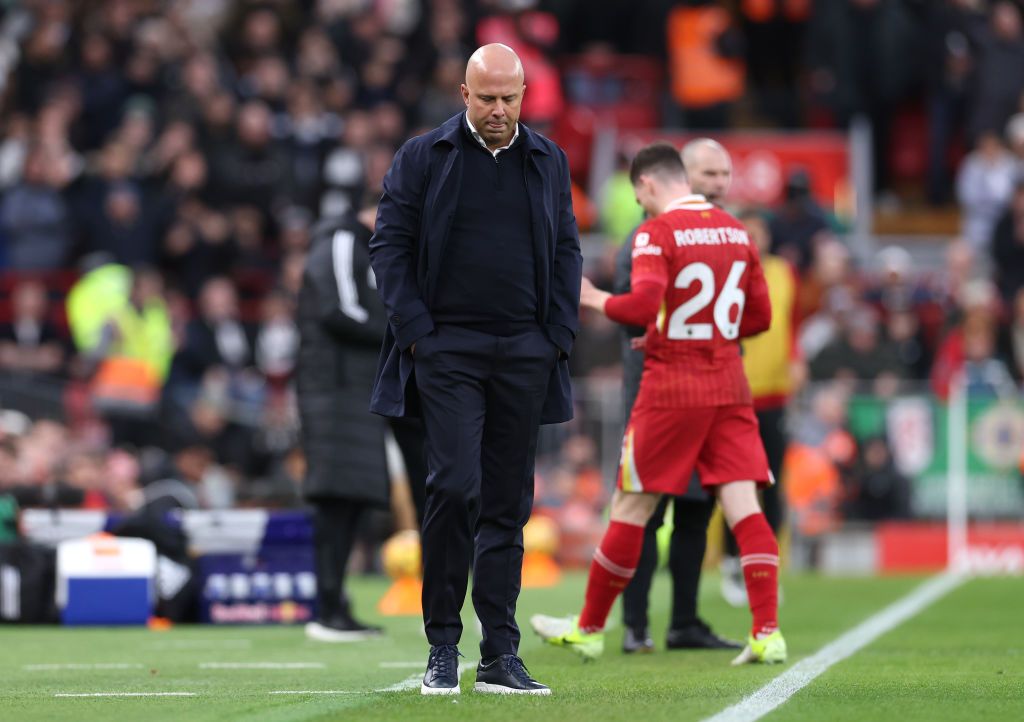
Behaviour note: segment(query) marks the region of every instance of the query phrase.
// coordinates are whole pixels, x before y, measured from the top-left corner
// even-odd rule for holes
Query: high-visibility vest
[[[672,94],[679,105],[690,108],[702,108],[738,99],[745,90],[745,64],[739,60],[724,58],[717,52],[716,43],[719,36],[731,26],[731,17],[726,9],[718,7],[677,7],[670,12],[667,29]]]
[[[768,330],[757,336],[742,340],[744,366],[755,403],[758,398],[776,397],[782,400],[789,396],[792,386],[790,363],[794,355],[795,330],[794,325],[794,311],[797,289],[795,272],[788,262],[780,257],[767,254],[761,260],[772,308],[772,321]]]

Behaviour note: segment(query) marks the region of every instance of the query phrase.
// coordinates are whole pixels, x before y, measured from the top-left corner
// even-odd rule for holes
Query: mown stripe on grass
[[[878,638],[919,613],[964,582],[968,576],[958,572],[950,572],[933,577],[907,595],[848,631],[813,655],[802,660],[746,698],[705,720],[705,722],[752,722],[765,716],[783,704],[796,693],[832,666],[854,654]]]
[[[142,664],[132,663],[46,663],[44,664],[27,664],[22,666],[25,671],[47,671],[70,670],[113,670],[136,669],[144,668]]]
[[[76,698],[117,697],[192,697],[197,696],[197,693],[191,692],[95,692],[91,693],[56,693],[53,697],[60,698]]]

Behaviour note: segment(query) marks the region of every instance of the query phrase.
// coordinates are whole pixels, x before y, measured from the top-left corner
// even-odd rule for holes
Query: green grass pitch
[[[660,574],[652,596],[653,634],[660,650],[654,655],[625,656],[620,653],[621,625],[609,633],[605,657],[586,666],[564,650],[543,647],[525,623],[532,612],[567,613],[578,610],[584,578],[576,573],[555,588],[522,592],[519,619],[524,628],[521,653],[532,673],[554,689],[549,698],[498,697],[472,693],[473,670],[465,672],[460,698],[422,698],[412,677],[421,675],[428,649],[417,618],[378,619],[372,609],[387,584],[379,579],[355,580],[352,591],[363,617],[385,623],[389,635],[381,641],[334,645],[306,641],[300,627],[179,627],[163,632],[134,629],[0,628],[0,720],[138,720],[143,722],[257,720],[268,722],[359,720],[523,722],[527,720],[651,722],[704,719],[749,695],[789,666],[730,668],[728,652],[664,652],[662,644],[667,619],[668,591],[665,576]],[[973,579],[845,661],[835,665],[765,718],[769,720],[900,720],[1024,720],[1024,578],[981,578]],[[785,578],[781,619],[793,662],[808,655],[916,587],[919,578],[844,579],[798,576]],[[708,577],[701,595],[702,613],[720,633],[743,636],[748,612],[727,607],[717,594],[715,577]],[[55,695],[100,692],[190,692],[196,696],[88,698]],[[470,615],[461,649],[468,664],[476,661],[478,638]],[[303,666],[277,669],[235,669],[216,666],[236,663],[289,663]],[[333,691],[341,694],[271,694],[271,692]],[[374,691],[404,684],[416,687],[395,692]]]

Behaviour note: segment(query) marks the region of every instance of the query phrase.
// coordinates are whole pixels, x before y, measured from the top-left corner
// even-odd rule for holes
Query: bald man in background
[[[467,109],[432,131],[404,143],[386,177],[370,251],[378,288],[389,318],[370,410],[386,416],[423,416],[429,472],[423,526],[423,609],[426,635],[431,646],[422,694],[459,694],[458,645],[462,634],[461,610],[473,566],[473,603],[483,631],[475,691],[487,693],[550,694],[549,688],[533,679],[518,656],[520,633],[515,618],[523,558],[522,530],[532,510],[535,451],[539,424],[565,422],[573,416],[567,360],[577,331],[582,259],[572,205],[567,157],[554,143],[518,122],[525,84],[521,62],[511,48],[496,43],[479,48],[470,58],[461,90]]]

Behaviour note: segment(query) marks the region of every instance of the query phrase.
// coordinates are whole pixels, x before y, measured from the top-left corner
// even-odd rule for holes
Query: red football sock
[[[595,552],[589,573],[584,606],[579,619],[579,628],[586,633],[602,630],[615,600],[629,583],[634,574],[642,549],[644,527],[616,521],[612,521],[605,533],[599,547]]]
[[[778,603],[778,542],[763,513],[758,512],[741,519],[732,529],[740,551],[740,561],[744,576],[753,621],[751,633],[755,636],[775,631],[778,627],[777,613]]]

